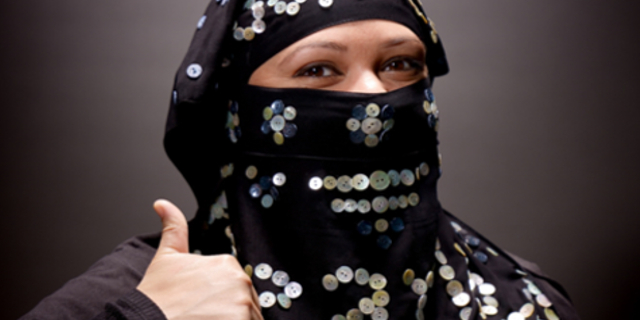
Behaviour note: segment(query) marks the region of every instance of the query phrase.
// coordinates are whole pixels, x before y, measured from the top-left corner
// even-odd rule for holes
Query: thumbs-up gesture
[[[205,256],[188,254],[188,229],[185,217],[175,205],[165,200],[157,200],[154,204],[154,209],[160,217],[163,225],[162,237],[157,251],[137,289],[151,299],[163,312],[167,319],[171,320],[175,319],[258,320],[262,319],[257,295],[250,279],[233,256],[227,254],[223,255]]]

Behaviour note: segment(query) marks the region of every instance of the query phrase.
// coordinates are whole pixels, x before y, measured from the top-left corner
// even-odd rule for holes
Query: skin
[[[256,69],[250,78],[249,85],[278,88],[306,88],[369,93],[381,93],[391,91],[414,83],[426,77],[428,72],[423,60],[427,51],[419,38],[409,29],[397,23],[381,20],[368,20],[343,24],[324,29],[298,41],[277,54]],[[190,254],[188,250],[188,227],[183,213],[173,204],[165,200],[159,200],[154,203],[154,209],[162,220],[163,228],[162,237],[157,251],[137,289],[151,299],[169,319],[262,320],[258,297],[250,279],[234,257],[228,254],[204,256]]]

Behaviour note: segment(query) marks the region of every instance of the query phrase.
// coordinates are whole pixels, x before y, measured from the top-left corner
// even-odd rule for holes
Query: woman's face
[[[416,34],[406,27],[398,23],[384,20],[364,20],[332,26],[312,34],[296,42],[272,57],[253,72],[249,80],[249,85],[277,88],[306,88],[369,93],[379,93],[391,91],[414,83],[428,76],[428,72],[425,63],[426,48]]]

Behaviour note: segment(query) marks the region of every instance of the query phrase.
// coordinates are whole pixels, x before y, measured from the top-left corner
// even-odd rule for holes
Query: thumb
[[[162,235],[158,249],[158,253],[188,253],[189,248],[188,241],[188,230],[186,218],[181,211],[173,204],[167,200],[159,199],[154,202],[153,206],[155,210],[160,217],[163,225]]]

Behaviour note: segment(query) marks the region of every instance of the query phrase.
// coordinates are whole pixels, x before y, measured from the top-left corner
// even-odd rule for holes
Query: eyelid
[[[415,69],[422,70],[425,68],[425,63],[423,59],[416,59],[415,57],[405,56],[397,56],[388,60],[383,64],[381,69],[384,70],[390,63],[398,61],[407,61],[411,67]]]
[[[336,74],[331,76],[338,76],[343,75],[343,73],[339,71],[337,67],[333,64],[329,62],[313,62],[304,66],[299,69],[294,73],[293,77],[301,77],[305,76],[303,74],[313,68],[328,68]]]

